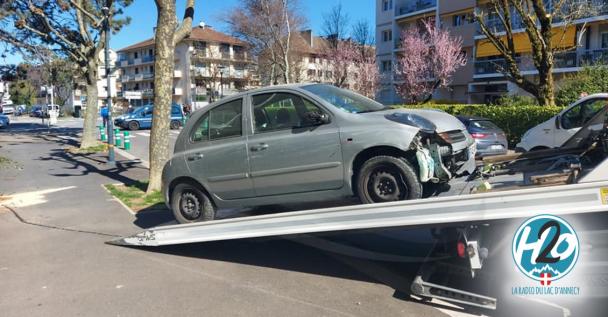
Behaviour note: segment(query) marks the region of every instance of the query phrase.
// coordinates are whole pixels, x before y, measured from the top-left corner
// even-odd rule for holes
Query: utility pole
[[[108,109],[108,123],[107,127],[108,131],[108,151],[109,155],[108,160],[108,165],[115,166],[114,139],[114,131],[112,115],[111,73],[112,71],[110,63],[110,49],[109,47],[111,31],[110,27],[111,13],[111,0],[107,0],[106,5],[102,9],[104,16],[104,26],[106,35],[105,40],[105,47],[104,51],[105,57],[105,72],[107,83],[106,94],[107,92],[107,97],[106,101]]]

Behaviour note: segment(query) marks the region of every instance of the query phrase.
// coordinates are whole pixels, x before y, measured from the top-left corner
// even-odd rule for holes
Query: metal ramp
[[[369,205],[363,205],[282,213],[189,224],[155,227],[125,238],[108,241],[108,244],[132,246],[159,246],[247,238],[251,238],[325,232],[396,227],[440,227],[452,224],[475,223],[497,220],[530,217],[534,215],[547,213],[557,215],[592,213],[608,211],[608,181],[515,190],[420,200]]]

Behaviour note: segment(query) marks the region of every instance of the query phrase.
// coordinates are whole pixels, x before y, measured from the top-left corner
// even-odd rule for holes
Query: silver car
[[[182,223],[213,220],[217,209],[312,201],[334,200],[355,195],[364,203],[386,202],[422,198],[424,190],[475,170],[475,144],[465,127],[457,118],[441,111],[393,109],[350,91],[323,84],[299,84],[263,88],[246,92],[223,99],[193,113],[176,142],[173,155],[163,169],[163,192],[167,205],[172,209],[177,220]]]

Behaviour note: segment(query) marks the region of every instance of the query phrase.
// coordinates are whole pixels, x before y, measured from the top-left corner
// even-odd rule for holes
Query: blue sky
[[[371,27],[375,27],[375,0],[300,0],[303,14],[308,20],[309,27],[313,29],[313,34],[320,35],[322,31],[323,14],[331,10],[330,9],[341,1],[345,10],[349,15],[352,22],[362,19],[368,20]],[[119,49],[140,41],[150,38],[153,34],[153,28],[156,23],[156,8],[153,0],[135,0],[133,4],[125,11],[126,15],[131,16],[132,20],[130,25],[126,27],[118,34],[113,36],[110,46],[114,49]],[[220,31],[226,31],[226,26],[221,23],[219,16],[224,12],[235,6],[239,0],[197,0],[196,3],[194,23],[197,24],[202,21]],[[18,63],[21,59],[16,56],[0,60],[0,64]],[[177,0],[178,6],[178,16],[181,17],[183,10],[184,0]]]

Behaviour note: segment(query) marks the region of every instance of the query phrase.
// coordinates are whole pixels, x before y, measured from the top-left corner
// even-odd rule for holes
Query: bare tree
[[[287,83],[292,82],[293,72],[291,68],[292,52],[292,31],[297,30],[305,23],[305,18],[299,14],[299,0],[240,0],[239,4],[222,17],[229,27],[232,34],[248,43],[254,54],[260,57],[260,67],[267,67],[271,84],[276,84],[280,81]]]
[[[367,55],[371,52],[371,53],[375,54],[375,50],[368,49],[375,43],[375,39],[372,30],[368,21],[366,20],[360,20],[353,25],[352,34],[351,38],[357,46],[359,50],[362,59],[368,59],[372,57]]]
[[[338,46],[339,41],[347,37],[350,22],[350,18],[347,12],[345,12],[342,6],[342,3],[340,2],[332,8],[330,12],[323,15],[323,34],[329,41],[331,45],[335,48]]]
[[[92,146],[96,143],[97,99],[98,93],[97,89],[99,54],[104,49],[106,33],[103,25],[104,17],[102,11],[103,6],[110,8],[110,16],[114,17],[122,15],[122,9],[130,4],[133,0],[78,0],[46,1],[15,0],[0,2],[1,11],[0,18],[0,41],[5,43],[10,48],[20,52],[35,52],[37,48],[47,48],[59,56],[65,57],[78,66],[86,82],[87,106],[81,143],[81,149]],[[130,19],[115,19],[111,21],[113,31],[117,33]]]
[[[487,37],[487,41],[496,48],[500,56],[504,61],[504,65],[497,65],[498,69],[506,75],[507,79],[518,85],[522,89],[531,94],[537,99],[540,105],[555,106],[554,78],[553,74],[555,54],[576,48],[581,38],[576,39],[573,43],[567,40],[567,29],[572,26],[576,20],[597,10],[590,1],[552,0],[490,0],[486,7],[479,7],[475,14],[482,33]],[[519,62],[519,53],[517,48],[516,39],[516,30],[524,28],[524,33],[531,46],[531,59],[539,74],[535,78],[523,76]],[[560,27],[554,27],[554,23],[560,23]],[[584,23],[581,30],[585,30]]]
[[[191,33],[195,0],[187,0],[183,19],[180,25],[177,24],[176,15],[176,0],[155,0],[157,11],[157,26],[155,32],[154,95],[154,104],[149,154],[150,160],[150,174],[147,195],[161,189],[161,179],[163,166],[170,157],[168,140],[173,90],[173,82],[175,46]]]

